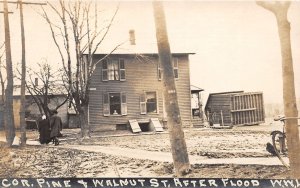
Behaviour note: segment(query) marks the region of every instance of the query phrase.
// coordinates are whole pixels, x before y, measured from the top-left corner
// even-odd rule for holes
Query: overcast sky
[[[203,96],[206,100],[208,93],[238,90],[253,91],[263,91],[265,102],[282,102],[281,54],[276,22],[274,15],[268,11],[256,5],[254,1],[245,2],[235,1],[231,2],[227,1],[212,2],[196,1],[170,1],[164,2],[171,52],[178,49],[197,53],[190,57],[191,79],[191,84],[205,89]],[[121,1],[118,14],[104,46],[108,44],[118,44],[128,37],[128,29],[134,29],[137,36],[137,43],[141,41],[155,42],[155,32],[151,1]],[[40,7],[27,5],[24,11],[26,38],[27,61],[32,67],[43,58],[55,65],[60,61],[58,52],[54,45],[48,25],[35,11],[40,11]],[[296,92],[298,99],[300,94],[300,2],[292,2],[289,12],[289,20],[291,24],[292,49],[295,75]],[[10,9],[15,12],[10,17],[13,58],[14,63],[20,62],[20,30],[18,10],[14,4]],[[101,11],[103,20],[110,18],[117,5],[117,2],[101,1]],[[0,42],[4,42],[3,15],[1,15],[0,24]]]

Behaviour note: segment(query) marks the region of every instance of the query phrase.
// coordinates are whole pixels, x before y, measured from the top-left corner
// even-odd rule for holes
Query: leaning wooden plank
[[[135,120],[129,120],[129,123],[131,127],[133,133],[141,132],[140,126],[139,125],[137,121],[138,120],[133,119]]]
[[[157,132],[162,132],[163,130],[162,126],[158,118],[151,118],[150,121],[151,119],[150,124],[150,126],[154,127],[154,130]]]

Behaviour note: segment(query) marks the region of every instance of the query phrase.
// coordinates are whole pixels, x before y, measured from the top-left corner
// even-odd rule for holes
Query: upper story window
[[[174,77],[176,80],[179,79],[179,75],[178,64],[179,61],[178,58],[174,57],[172,59],[174,73]],[[159,62],[158,64],[158,80],[161,80],[163,76],[162,72],[162,68]]]
[[[124,59],[106,59],[102,61],[102,80],[104,81],[115,80],[124,81],[126,80],[126,76],[125,65]]]

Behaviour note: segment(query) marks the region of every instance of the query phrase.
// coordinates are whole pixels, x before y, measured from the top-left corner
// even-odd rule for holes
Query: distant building
[[[209,120],[215,124],[232,125],[251,125],[263,123],[265,122],[265,115],[263,97],[263,92],[253,92],[235,91],[230,92],[214,93],[210,93],[205,107],[205,113]]]
[[[25,98],[25,116],[28,126],[32,126],[32,122],[41,118],[40,112],[38,107],[34,101],[33,97],[28,93],[26,93]],[[20,128],[20,115],[19,110],[20,112],[21,99],[19,87],[15,87],[17,88],[14,88],[13,103],[14,121],[15,126],[17,129]],[[56,93],[58,94],[51,95],[50,99],[49,104],[50,109],[55,107],[67,98],[65,94],[60,94]],[[63,106],[58,109],[59,116],[62,118],[63,123],[63,127],[68,127],[68,102],[66,102]],[[0,121],[2,122],[3,118],[3,112],[0,111]],[[1,122],[1,124],[0,128],[3,128]],[[32,127],[27,127],[30,128]]]

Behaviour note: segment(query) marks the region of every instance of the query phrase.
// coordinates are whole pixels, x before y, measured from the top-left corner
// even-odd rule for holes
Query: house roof
[[[200,92],[205,90],[203,89],[193,85],[190,86],[191,93]]]
[[[223,92],[211,93],[208,95],[229,95],[238,93],[242,93],[245,91],[229,91],[227,92]]]
[[[157,43],[148,43],[132,45],[128,42],[126,42],[113,51],[113,50],[116,46],[115,47],[107,48],[100,50],[99,50],[94,54],[103,55],[109,54],[122,55],[136,54],[149,55],[157,55],[158,53]],[[171,49],[171,53],[173,54],[182,55],[186,54],[190,54],[192,55],[196,53],[185,50],[175,49]]]
[[[156,38],[155,37],[151,35],[152,36],[143,35],[143,32],[139,32],[138,30],[129,30],[129,36],[127,32],[123,33],[119,33],[122,39],[114,39],[107,42],[101,43],[95,54],[102,54],[104,55],[112,53],[113,54],[123,55],[134,54],[146,54],[153,55],[158,54],[158,50]],[[196,53],[191,50],[190,50],[186,43],[173,43],[175,44],[170,43],[170,47],[172,55],[173,54],[194,54]],[[115,48],[118,46],[117,50]],[[115,49],[114,51],[112,50]]]
[[[21,90],[20,85],[15,85],[17,86],[14,86],[13,92],[13,96],[17,97],[21,95]],[[60,90],[56,90],[56,92],[54,93],[48,94],[50,95],[54,95],[59,96],[66,95],[66,93],[64,93]],[[28,89],[25,89],[25,94],[26,96],[30,96],[31,95],[28,91]]]

